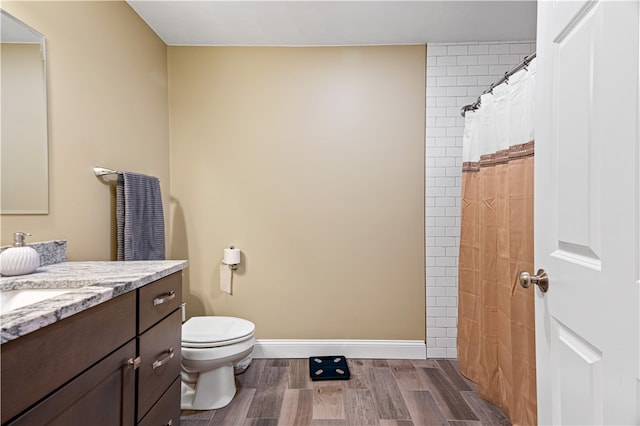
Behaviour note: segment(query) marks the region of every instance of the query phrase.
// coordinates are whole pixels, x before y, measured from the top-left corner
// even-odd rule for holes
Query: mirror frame
[[[49,119],[48,96],[48,86],[46,46],[45,36],[41,33],[19,19],[9,13],[5,10],[0,8],[0,13],[2,21],[2,36],[0,36],[0,42],[10,42],[39,44],[42,58],[43,92],[44,123],[42,147],[43,148],[44,164],[40,165],[44,167],[44,177],[39,184],[46,187],[44,191],[44,199],[37,204],[42,204],[41,208],[26,209],[19,206],[8,209],[0,202],[0,215],[38,215],[49,214],[50,193],[49,172]],[[7,39],[6,27],[12,27],[15,31]],[[18,179],[13,178],[11,185]],[[17,34],[14,39],[14,34]]]

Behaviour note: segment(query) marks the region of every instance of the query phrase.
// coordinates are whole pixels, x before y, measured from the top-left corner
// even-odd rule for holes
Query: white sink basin
[[[67,293],[72,291],[72,289],[25,289],[5,291],[0,292],[0,314],[4,314],[12,310],[16,309]]]

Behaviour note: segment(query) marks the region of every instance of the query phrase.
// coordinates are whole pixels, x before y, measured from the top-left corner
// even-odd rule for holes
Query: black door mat
[[[346,380],[350,379],[350,372],[347,363],[347,359],[343,356],[337,355],[335,356],[317,356],[309,358],[309,364],[310,376],[313,381],[324,380]]]

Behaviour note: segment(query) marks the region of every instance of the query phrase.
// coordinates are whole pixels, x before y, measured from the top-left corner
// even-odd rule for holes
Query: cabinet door
[[[15,417],[80,374],[135,337],[136,307],[135,292],[130,292],[1,345],[0,350],[2,372],[0,381],[1,417],[3,423]]]
[[[128,365],[128,360],[135,358],[135,340],[132,340],[46,399],[9,424],[29,426],[41,424],[66,426],[75,425],[108,426],[119,425],[134,425],[135,372],[133,367]]]

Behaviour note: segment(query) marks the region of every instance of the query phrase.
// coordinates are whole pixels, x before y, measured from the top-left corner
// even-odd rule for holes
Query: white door
[[[639,113],[638,109],[639,9],[637,1],[538,1],[538,17],[535,182],[535,263],[537,268],[544,268],[549,275],[549,291],[544,294],[536,286],[536,333],[538,385],[538,412],[540,424],[635,424],[639,422],[640,378],[640,300],[639,296],[640,242],[639,214],[640,192]]]

